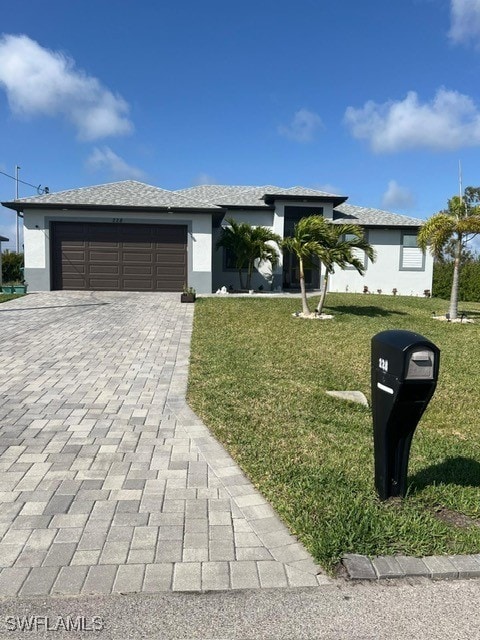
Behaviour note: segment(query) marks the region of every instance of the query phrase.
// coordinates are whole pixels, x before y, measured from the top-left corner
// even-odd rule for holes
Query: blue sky
[[[18,163],[21,180],[55,191],[125,179],[136,179],[171,190],[202,183],[300,185],[346,194],[352,204],[377,207],[425,219],[445,206],[448,198],[458,192],[458,162],[462,163],[464,185],[480,186],[480,131],[480,0],[244,0],[235,3],[222,0],[115,0],[28,0],[3,5],[0,27],[0,171],[12,175]],[[14,239],[14,212],[0,208],[0,234]],[[0,173],[0,201],[12,200],[16,191],[14,181]],[[34,194],[36,189],[20,183],[20,197]]]

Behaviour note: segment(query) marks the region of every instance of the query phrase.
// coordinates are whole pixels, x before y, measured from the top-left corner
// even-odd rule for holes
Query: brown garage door
[[[53,222],[51,231],[52,261],[52,285],[55,290],[155,291],[180,291],[187,282],[187,227],[183,225],[163,225]]]

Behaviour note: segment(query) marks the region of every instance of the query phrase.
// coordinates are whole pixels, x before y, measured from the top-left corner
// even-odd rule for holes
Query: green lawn
[[[291,529],[325,568],[332,571],[344,553],[425,555],[480,552],[480,509],[480,374],[480,304],[466,303],[460,307],[479,323],[458,325],[431,320],[432,311],[443,315],[449,304],[441,300],[374,295],[328,294],[325,312],[334,314],[334,321],[311,321],[292,318],[291,313],[301,308],[299,299],[207,298],[196,302],[188,401],[271,503]],[[362,390],[370,400],[370,338],[381,330],[399,328],[420,332],[442,349],[438,388],[414,436],[410,459],[408,499],[381,503],[375,495],[373,476],[373,448],[370,409],[326,396],[325,390]]]
[[[24,294],[6,294],[0,293],[0,303],[6,302],[10,300],[15,299],[22,296]]]

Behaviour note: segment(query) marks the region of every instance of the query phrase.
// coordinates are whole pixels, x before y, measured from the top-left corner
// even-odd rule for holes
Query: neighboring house
[[[306,188],[252,187],[205,185],[177,191],[169,191],[134,181],[125,181],[21,199],[1,204],[24,214],[25,277],[31,291],[57,289],[149,291],[179,291],[186,285],[193,287],[200,293],[209,293],[222,286],[237,288],[240,282],[231,257],[225,249],[215,250],[226,217],[268,227],[283,237],[291,233],[296,222],[306,215],[320,214],[333,223],[350,222],[361,225],[377,253],[376,263],[367,262],[364,278],[353,269],[337,270],[330,280],[330,291],[362,292],[366,285],[370,291],[389,293],[395,288],[401,295],[421,295],[432,286],[432,259],[417,248],[416,236],[422,221],[388,212],[345,204],[346,197]],[[259,264],[251,286],[265,290],[292,289],[298,287],[298,267],[293,256],[284,255],[272,273],[270,264]],[[307,271],[307,285],[311,288],[319,288],[321,270],[317,267]]]

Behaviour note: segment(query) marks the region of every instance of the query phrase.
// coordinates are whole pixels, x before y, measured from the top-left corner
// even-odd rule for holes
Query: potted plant
[[[27,292],[27,288],[28,286],[26,282],[14,282],[12,286],[13,288],[13,293],[18,294],[26,294]]]
[[[181,303],[194,303],[196,299],[196,292],[194,288],[192,287],[187,287],[185,284],[181,296]]]

